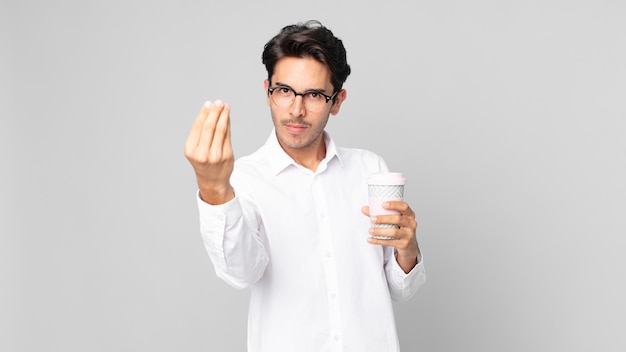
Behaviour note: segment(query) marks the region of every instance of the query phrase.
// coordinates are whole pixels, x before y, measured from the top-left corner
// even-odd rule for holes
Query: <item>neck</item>
[[[306,147],[300,148],[290,148],[286,147],[281,144],[281,146],[286,153],[297,163],[302,166],[314,172],[315,172],[317,168],[326,155],[326,146],[323,138],[320,138],[319,140]]]

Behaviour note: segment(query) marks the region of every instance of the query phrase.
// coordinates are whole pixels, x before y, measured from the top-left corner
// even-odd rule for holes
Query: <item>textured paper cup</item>
[[[382,204],[387,201],[394,201],[403,200],[404,187],[406,180],[402,173],[373,173],[368,176],[369,210],[371,216],[395,214],[400,214],[396,211],[383,209]],[[373,224],[374,227],[383,228],[398,228],[398,225],[388,224]],[[374,238],[383,239],[393,239],[386,236],[374,236]]]

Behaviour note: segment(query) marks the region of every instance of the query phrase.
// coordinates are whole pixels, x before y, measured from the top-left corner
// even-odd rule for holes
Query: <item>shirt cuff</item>
[[[395,255],[396,253],[394,248],[394,260],[393,268],[394,266],[394,271],[398,271],[398,273],[405,277],[411,276],[415,271],[419,271],[419,267],[423,267],[423,260],[421,250],[419,254],[418,252],[417,262],[415,266],[408,272],[410,273],[405,273],[398,263],[396,257],[395,259]]]
[[[423,257],[421,251],[418,255],[417,262],[415,266],[407,273],[405,273],[398,263],[394,255],[392,266],[392,280],[396,283],[397,287],[407,288],[415,284],[414,281],[420,281],[423,275],[425,270],[423,261]],[[395,248],[394,253],[395,255]]]
[[[231,224],[242,216],[242,212],[240,203],[236,192],[235,197],[227,202],[219,205],[212,205],[203,201],[200,196],[199,189],[196,193],[197,202],[199,211],[200,218],[223,217],[225,218],[225,224]]]

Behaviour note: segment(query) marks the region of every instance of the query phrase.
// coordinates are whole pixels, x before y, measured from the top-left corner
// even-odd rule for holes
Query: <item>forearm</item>
[[[232,286],[238,288],[245,288],[256,282],[262,275],[269,260],[257,230],[247,222],[243,215],[239,201],[235,199],[220,206],[212,206],[199,199],[200,217],[200,228],[205,247],[214,266],[217,275]]]

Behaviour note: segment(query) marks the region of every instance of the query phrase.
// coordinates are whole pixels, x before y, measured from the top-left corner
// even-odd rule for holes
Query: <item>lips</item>
[[[289,124],[285,124],[285,127],[289,133],[294,134],[299,134],[306,130],[309,127],[305,125]]]

